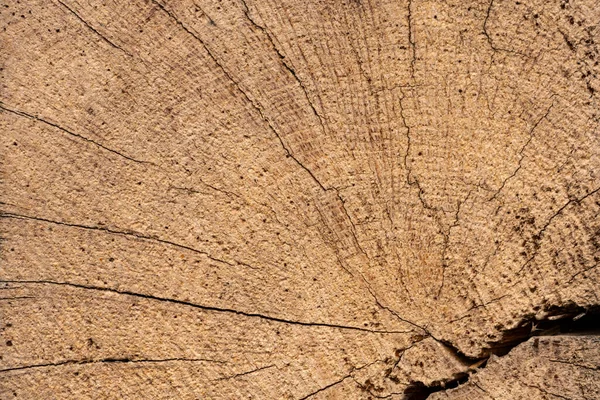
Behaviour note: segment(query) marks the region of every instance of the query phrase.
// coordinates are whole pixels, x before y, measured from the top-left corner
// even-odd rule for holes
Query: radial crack
[[[524,152],[531,142],[534,136],[535,130],[542,121],[547,118],[551,110],[554,105],[554,101],[550,106],[549,106],[544,115],[541,116],[536,122],[530,131],[528,140],[524,144],[521,148],[518,153],[519,160],[518,161],[518,165],[514,171],[506,178],[505,178],[500,186],[496,191],[489,199],[488,201],[494,200],[504,188],[508,181],[515,177],[521,168],[522,166],[522,162],[525,157]]]
[[[240,373],[229,376],[216,379],[215,381],[229,380],[238,378],[240,377],[249,375],[263,370],[272,368],[276,367],[275,363],[270,365],[264,366]]]
[[[77,13],[75,11],[60,0],[56,0],[60,4],[70,12],[81,22],[104,41],[112,47],[121,51],[130,57],[134,57],[122,48],[111,41],[103,35],[97,30],[87,22]]]
[[[112,293],[168,303],[186,306],[211,312],[232,314],[250,318],[255,318],[280,323],[309,327],[319,327],[358,331],[379,334],[388,334],[409,333],[409,331],[398,331],[376,330],[353,326],[315,322],[296,321],[264,314],[243,311],[235,309],[204,305],[194,303],[187,301],[147,294],[111,288],[67,282],[63,282],[47,280],[6,280],[0,280],[0,283],[33,284],[40,284],[71,287],[86,290]]]
[[[150,0],[171,18],[186,32],[199,42],[216,65],[233,84],[251,106],[257,111],[261,118],[267,125],[271,131],[275,134],[284,150],[286,152],[286,156],[290,158],[299,166],[307,172],[313,180],[322,190],[326,191],[326,188],[319,180],[310,169],[309,169],[297,159],[286,145],[281,136],[269,120],[264,114],[262,109],[250,98],[248,94],[232,76],[216,57],[202,39],[182,22],[170,11],[166,7],[156,0]]]
[[[206,252],[186,245],[180,244],[167,240],[151,236],[138,233],[132,231],[118,230],[97,226],[78,224],[52,220],[40,217],[11,213],[0,213],[0,218],[9,218],[39,221],[59,225],[83,229],[101,231],[106,233],[133,237],[144,240],[153,241],[186,250],[203,255],[213,261],[226,264],[230,266],[234,266],[236,265],[226,260],[217,258],[212,256]]]
[[[600,191],[600,186],[579,198],[571,198],[552,215],[542,227],[537,234],[533,236],[535,242],[539,242],[542,238],[545,233],[546,229],[550,226],[553,220],[557,217],[570,205],[574,203],[580,204],[583,201],[589,197]],[[520,268],[517,272],[517,275],[521,273],[538,255],[537,245],[533,253]]]
[[[5,372],[18,371],[50,367],[57,367],[71,365],[107,364],[116,363],[120,363],[124,364],[129,363],[157,363],[180,362],[201,362],[222,363],[226,363],[225,361],[197,358],[178,358],[156,359],[138,359],[125,357],[123,358],[107,358],[92,360],[94,359],[72,360],[67,360],[59,362],[28,365],[3,369],[0,369],[0,373]]]
[[[244,9],[244,14],[249,21],[255,28],[264,33],[281,62],[286,69],[293,77],[297,82],[303,91],[306,99],[315,116],[317,117],[320,123],[323,133],[326,133],[326,129],[323,121],[323,117],[318,113],[308,94],[308,92],[303,82],[299,78],[295,70],[285,56],[281,52],[275,44],[272,34],[267,29],[267,28],[259,24],[251,17],[249,8],[245,0],[239,0],[242,2]]]
[[[107,147],[104,145],[86,137],[79,134],[73,132],[65,128],[47,120],[41,117],[32,115],[25,112],[9,108],[7,108],[4,104],[0,102],[0,109],[13,114],[40,122],[58,129],[63,132],[74,137],[81,139],[105,150],[117,155],[130,161],[143,164],[150,164],[154,165],[154,163],[147,161],[138,160],[128,156],[120,152]]]

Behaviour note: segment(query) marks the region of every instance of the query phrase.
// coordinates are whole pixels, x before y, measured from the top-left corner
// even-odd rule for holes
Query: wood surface
[[[600,4],[597,0],[441,1],[405,0],[4,0],[1,4],[0,177],[0,399],[528,399],[600,399],[600,267],[600,46]]]

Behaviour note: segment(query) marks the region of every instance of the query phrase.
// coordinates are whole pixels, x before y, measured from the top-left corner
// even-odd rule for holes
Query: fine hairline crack
[[[322,116],[317,111],[308,94],[308,92],[303,82],[298,77],[296,72],[276,45],[271,33],[267,29],[267,28],[259,24],[251,17],[249,8],[245,0],[240,0],[244,8],[243,13],[249,21],[255,28],[264,33],[285,69],[290,73],[297,82],[303,91],[310,108],[319,121],[323,132],[325,135],[326,131]]]
[[[132,55],[116,44],[103,35],[86,21],[75,11],[60,0],[56,0],[60,4],[76,17],[77,19],[98,36],[105,42],[112,47],[121,51],[129,57],[133,57]]]

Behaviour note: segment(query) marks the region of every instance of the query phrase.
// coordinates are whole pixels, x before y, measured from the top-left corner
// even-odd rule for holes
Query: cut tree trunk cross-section
[[[600,2],[595,0],[443,1],[401,0],[106,0],[9,0],[0,4],[2,47],[0,111],[0,399],[376,399],[592,400],[600,398],[600,65]]]

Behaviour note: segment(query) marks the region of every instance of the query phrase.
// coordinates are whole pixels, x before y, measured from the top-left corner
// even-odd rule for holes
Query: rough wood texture
[[[1,5],[2,26],[0,284],[0,397],[22,399],[197,399],[421,399],[427,397],[457,399],[594,399],[600,397],[598,327],[590,323],[600,306],[600,125],[599,81],[600,3],[595,0],[452,1],[296,0],[105,0],[9,0]],[[586,336],[564,335],[581,331],[573,320],[585,320]]]
[[[429,398],[433,400],[451,399],[456,400],[479,399],[483,400],[520,399],[600,399],[600,361],[599,340],[597,336],[555,336],[551,338],[534,338],[520,346],[504,358],[492,359],[485,369],[471,377],[469,382],[456,389],[434,394]]]

